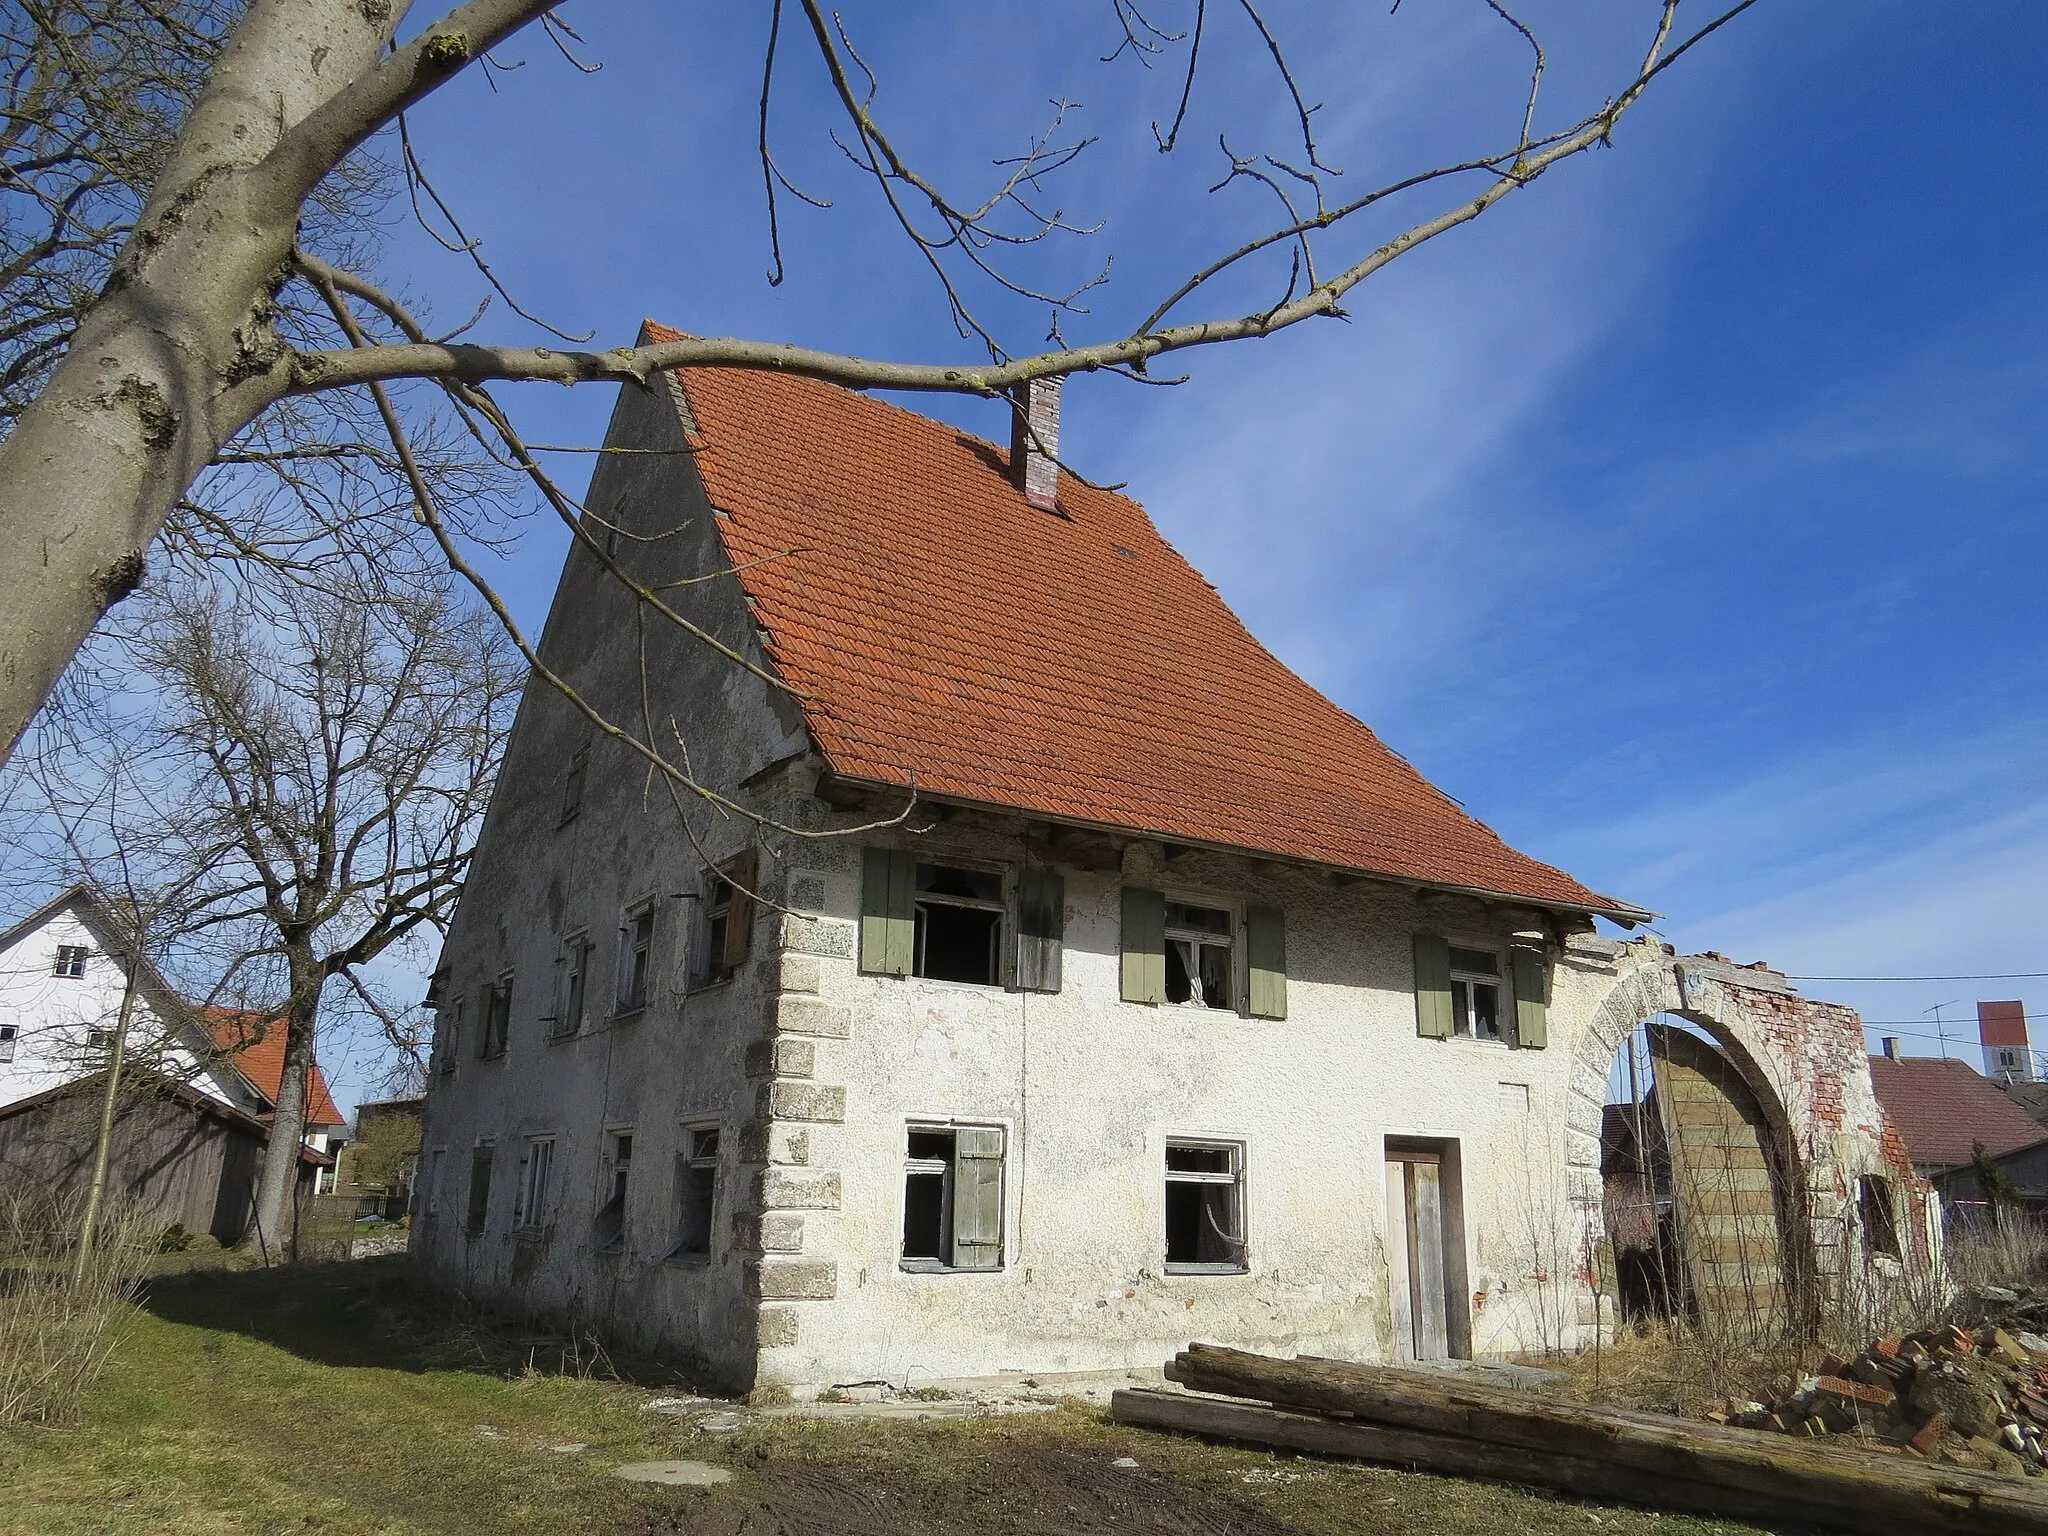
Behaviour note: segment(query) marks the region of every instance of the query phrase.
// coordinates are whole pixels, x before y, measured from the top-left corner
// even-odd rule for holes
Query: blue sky
[[[2048,10],[2019,0],[1766,0],[1653,92],[1607,149],[1573,160],[1473,225],[1401,260],[1350,298],[1351,319],[1189,358],[1178,390],[1085,376],[1069,384],[1065,449],[1079,467],[1134,494],[1264,641],[1517,845],[1660,913],[1672,942],[1822,975],[2048,971],[2048,640],[2043,640],[2048,426],[2048,135],[2034,63],[2048,47]],[[777,338],[906,360],[966,357],[926,276],[832,148],[806,38],[787,28],[775,142],[784,168],[835,207],[783,206],[789,281],[773,290],[752,140],[765,7],[567,7],[603,71],[580,77],[533,39],[500,52],[529,62],[497,83],[466,78],[413,119],[428,164],[521,300],[565,327],[623,342],[644,314],[697,332]],[[1098,322],[1106,331],[1255,217],[1250,200],[1210,194],[1220,129],[1244,147],[1284,150],[1287,119],[1261,54],[1219,20],[1182,153],[1154,153],[1147,123],[1170,114],[1178,76],[1096,61],[1115,41],[1106,0],[846,9],[849,27],[884,81],[878,107],[921,163],[971,188],[1066,95],[1097,144],[1062,185],[1061,206],[1102,234],[1030,256],[1072,279],[1117,254]],[[1399,10],[1274,3],[1331,161],[1359,186],[1499,142],[1517,120],[1526,53],[1477,0],[1410,0]],[[1552,53],[1546,96],[1560,116],[1625,79],[1654,6],[1614,1],[1526,6]],[[1932,1054],[1931,1004],[2020,995],[2048,1014],[2048,982],[1814,983]],[[503,393],[540,440],[595,442],[611,402],[603,391],[527,386]],[[476,287],[458,264],[395,224],[390,267],[445,320],[471,309]],[[539,519],[500,575],[526,616],[543,613],[563,544]],[[911,404],[996,437],[1006,432],[997,407],[929,397]],[[1044,334],[1042,310],[991,306],[1019,348]],[[532,339],[495,310],[479,336]]]

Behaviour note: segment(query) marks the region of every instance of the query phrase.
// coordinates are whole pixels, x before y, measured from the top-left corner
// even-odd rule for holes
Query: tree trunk
[[[254,0],[229,42],[107,284],[45,389],[0,448],[0,763],[4,763],[71,657],[106,610],[136,586],[149,548],[175,504],[225,441],[286,392],[293,357],[271,327],[272,295],[284,280],[306,189],[292,167],[261,163],[283,133],[347,80],[374,62],[394,20],[391,7],[352,0]]]
[[[304,1136],[323,974],[311,955],[292,955],[294,989],[282,1022],[286,1032],[283,1067],[267,1146],[262,1157],[255,1204],[255,1225],[243,1244],[245,1249],[265,1252],[273,1260],[291,1251],[295,1235],[294,1215],[300,1150]]]

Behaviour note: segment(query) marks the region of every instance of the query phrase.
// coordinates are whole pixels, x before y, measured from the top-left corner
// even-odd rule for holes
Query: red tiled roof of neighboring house
[[[274,1107],[278,1098],[284,1070],[285,1022],[253,1011],[210,1007],[200,1010],[208,1028],[221,1048],[229,1052],[234,1065]],[[346,1123],[331,1097],[318,1062],[313,1063],[306,1107],[306,1127],[339,1126]]]
[[[1995,1157],[2048,1140],[2048,1131],[2017,1105],[1996,1084],[1961,1061],[1923,1058],[1894,1059],[1880,1055],[1869,1058],[1872,1078],[1879,1101],[1904,1140],[1912,1163],[1925,1167],[1955,1167],[1971,1162],[1974,1142],[1982,1141],[1988,1154]]]
[[[777,669],[798,694],[816,744],[835,775],[1046,816],[1624,916],[1643,915],[1508,845],[1265,649],[1132,500],[1061,475],[1057,514],[1034,509],[1006,475],[1007,454],[960,430],[833,384],[742,369],[686,369],[678,373],[694,428],[695,461]],[[680,335],[649,325],[652,341]]]

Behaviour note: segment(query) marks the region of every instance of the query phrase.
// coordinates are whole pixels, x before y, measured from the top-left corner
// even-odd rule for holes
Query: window
[[[437,1015],[437,1030],[436,1047],[439,1071],[444,1074],[452,1073],[456,1070],[462,1024],[463,1000],[458,997],[450,999],[442,1005]]]
[[[1004,1132],[1000,1126],[912,1126],[907,1130],[902,1264],[907,1270],[999,1270],[1002,1261],[1003,1174]]]
[[[428,1166],[425,1195],[425,1214],[430,1218],[436,1218],[440,1215],[442,1186],[446,1153],[446,1148],[436,1148],[431,1151]]]
[[[579,814],[583,798],[589,750],[586,746],[577,750],[571,754],[564,781],[563,800],[558,824],[566,824]]]
[[[628,910],[622,932],[623,945],[618,1006],[619,1013],[637,1012],[647,1006],[653,966],[653,948],[656,906],[650,900]]]
[[[1004,902],[1001,875],[995,872],[919,862],[915,867],[913,953],[913,975],[933,979],[988,985],[999,985]]]
[[[745,963],[749,955],[758,860],[753,849],[707,873],[702,901],[699,950],[693,970],[694,985],[711,985],[727,980]]]
[[[472,1240],[481,1236],[486,1229],[489,1207],[492,1170],[495,1151],[495,1142],[487,1140],[478,1143],[474,1149],[468,1192],[468,1205],[465,1228],[466,1234]]]
[[[1491,951],[1464,948],[1453,945],[1449,948],[1450,988],[1454,1033],[1476,1039],[1497,1041],[1502,1038],[1501,998],[1502,994],[1499,957]]]
[[[1230,1009],[1236,1006],[1232,984],[1232,920],[1228,911],[1171,901],[1165,903],[1165,999],[1170,1003]]]
[[[1897,1259],[1902,1257],[1895,1208],[1889,1179],[1867,1175],[1858,1180],[1858,1205],[1868,1253]]]
[[[578,934],[570,938],[565,945],[559,993],[558,1011],[552,1023],[551,1037],[560,1038],[574,1035],[580,1031],[585,1011],[588,968],[591,947],[585,935]]]
[[[634,1138],[630,1131],[613,1132],[610,1137],[610,1152],[605,1201],[599,1211],[596,1221],[595,1239],[599,1252],[618,1252],[624,1249],[625,1215]]]
[[[720,1140],[720,1130],[712,1125],[684,1129],[684,1148],[676,1156],[677,1236],[668,1257],[679,1259],[708,1259],[712,1250]]]
[[[479,1042],[479,1055],[484,1058],[500,1057],[505,1053],[508,1043],[513,981],[513,973],[507,972],[485,988],[483,1028]]]
[[[552,1136],[528,1137],[523,1165],[516,1225],[522,1228],[535,1228],[545,1225],[550,1209],[552,1170],[555,1142]]]
[[[14,1024],[0,1024],[0,1062],[12,1061],[15,1057],[18,1026]]]
[[[54,967],[54,975],[61,978],[76,979],[83,978],[90,950],[85,946],[61,945],[57,947]]]
[[[87,1029],[86,1040],[87,1050],[96,1052],[110,1049],[113,1038],[113,1032],[103,1027],[96,1027]]]
[[[1168,1273],[1236,1273],[1247,1268],[1242,1184],[1243,1148],[1239,1143],[1169,1141],[1166,1148],[1165,1196],[1166,1266]]]

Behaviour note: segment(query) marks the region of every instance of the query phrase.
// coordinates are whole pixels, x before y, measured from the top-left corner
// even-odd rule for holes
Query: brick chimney
[[[1034,507],[1049,511],[1056,510],[1059,470],[1058,465],[1060,413],[1062,378],[1057,376],[1027,381],[1015,387],[1012,396],[1012,431],[1009,476]]]

